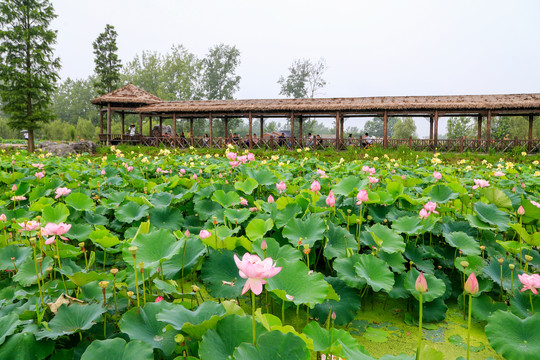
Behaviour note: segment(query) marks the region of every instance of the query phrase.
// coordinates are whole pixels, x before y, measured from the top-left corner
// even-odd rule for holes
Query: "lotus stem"
[[[281,317],[282,324],[283,326],[285,322],[284,321],[284,313],[285,305],[285,301],[283,298],[282,302]]]
[[[184,274],[185,256],[185,249],[186,251],[187,240],[185,240],[182,253],[182,259],[181,276],[181,292],[183,293],[184,278]]]
[[[139,265],[141,273],[142,278],[143,292],[143,304],[146,305],[146,296],[145,279],[145,274],[144,263],[141,262]]]
[[[251,296],[252,314],[252,325],[253,341],[254,346],[256,343],[256,330],[255,311],[255,295],[252,290],[251,292]]]
[[[41,286],[41,282],[38,269],[38,262],[36,252],[35,245],[34,243],[33,249],[34,255],[34,259],[36,275],[37,279],[41,302],[43,306],[45,306],[45,302],[44,302],[42,290]]]
[[[532,297],[532,292],[528,293],[530,294],[530,302],[531,308],[531,312],[534,316],[534,309]]]
[[[416,360],[420,360],[420,352],[422,337],[423,333],[422,330],[423,310],[423,298],[422,300],[423,293],[419,291],[419,325],[418,340],[418,344],[416,356]]]
[[[469,360],[470,343],[470,339],[471,321],[472,301],[472,294],[469,294],[469,300],[468,319],[468,323],[467,342],[467,355],[466,359]]]
[[[135,280],[136,292],[137,304],[137,308],[141,308],[140,307],[139,290],[138,283],[137,266],[135,256],[134,254],[134,268]]]

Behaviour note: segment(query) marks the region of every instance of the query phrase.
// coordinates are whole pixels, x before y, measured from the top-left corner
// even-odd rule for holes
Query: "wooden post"
[[[388,114],[387,110],[385,110],[383,116],[383,147],[386,148],[388,147]]]
[[[432,140],[433,140],[433,131],[434,121],[433,116],[431,116],[429,117],[430,127],[430,132],[429,139]]]
[[[226,116],[224,119],[223,117],[224,127],[224,137],[226,142],[228,142],[229,138],[228,137],[229,133],[228,132],[228,122],[229,120]]]
[[[410,136],[408,140],[408,144],[410,149],[412,149],[412,137]]]
[[[121,113],[121,121],[122,135],[122,139],[124,138],[125,130],[125,115],[123,110]]]
[[[290,135],[291,148],[294,149],[295,147],[294,138],[295,140],[294,131],[294,115],[291,111],[290,122],[291,120]]]
[[[111,145],[111,122],[112,114],[111,105],[112,104],[108,103],[107,110],[107,145]]]
[[[434,151],[436,151],[438,144],[438,111],[435,111],[434,116]]]
[[[486,151],[489,152],[490,145],[491,139],[491,110],[488,110],[486,118],[486,141],[487,139]]]
[[[478,122],[477,129],[477,135],[478,145],[476,146],[480,147],[481,143],[482,135],[482,115],[479,115],[477,121]]]
[[[193,125],[193,120],[194,122],[193,118],[188,119],[190,120],[190,134],[191,146],[194,146],[194,142]]]
[[[341,115],[340,122],[340,138],[342,143],[343,143],[344,137],[344,124],[345,118],[342,116]]]
[[[263,117],[260,117],[260,138],[262,141],[263,137],[264,127],[263,123],[264,119]]]
[[[139,134],[141,135],[141,139],[142,137],[143,131],[142,133],[143,126],[143,117],[142,113],[139,113]]]
[[[460,151],[462,154],[463,150],[463,146],[464,136],[461,136],[460,139]]]
[[[177,118],[176,113],[173,113],[172,122],[173,120],[173,137],[176,137],[177,133]]]
[[[209,136],[210,148],[214,147],[213,146],[213,132],[212,125],[213,121],[212,114],[209,114]]]
[[[162,125],[163,118],[160,115],[159,120],[159,137],[162,137],[163,136]]]
[[[152,129],[152,116],[149,116],[149,136],[151,137],[153,136]]]
[[[528,151],[530,152],[532,148],[533,131],[533,127],[534,115],[529,115],[529,123],[528,142]]]
[[[339,110],[336,114],[336,122],[335,120],[336,126],[336,139],[335,137],[336,143],[336,150],[338,150],[340,149],[339,142],[339,138],[340,130],[339,132],[340,124],[340,120],[341,116]]]
[[[249,148],[251,149],[253,147],[252,128],[252,115],[250,111],[249,113],[249,119],[248,117],[249,123]]]
[[[301,116],[299,116],[299,141],[300,147],[303,147],[303,117]]]
[[[100,107],[100,112],[99,110],[100,118],[100,134],[103,134],[103,128],[104,130],[103,121],[103,110],[101,106]]]

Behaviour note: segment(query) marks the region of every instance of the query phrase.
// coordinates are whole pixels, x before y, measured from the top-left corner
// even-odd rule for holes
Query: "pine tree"
[[[118,47],[116,43],[117,35],[118,35],[113,26],[107,24],[103,33],[101,33],[93,43],[96,80],[94,86],[99,95],[102,95],[110,92],[116,89],[120,80],[120,71],[122,66],[117,54]]]
[[[59,59],[54,57],[52,46],[56,43],[56,31],[49,29],[50,23],[56,16],[52,6],[47,0],[3,0],[0,4],[0,94],[2,101],[2,111],[9,117],[8,122],[10,127],[20,130],[24,129],[28,130],[28,152],[34,152],[34,130],[53,118],[53,113],[50,108],[51,100],[58,77],[57,71],[60,67]]]

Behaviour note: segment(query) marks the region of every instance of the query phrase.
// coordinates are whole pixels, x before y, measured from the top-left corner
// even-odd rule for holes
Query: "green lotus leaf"
[[[347,256],[347,249],[351,249],[356,250],[358,246],[353,234],[352,234],[344,228],[339,226],[334,225],[332,222],[329,222],[328,233],[327,232],[328,241],[326,246],[324,250],[324,254],[326,258],[330,259],[335,258],[342,258]]]
[[[265,221],[261,219],[252,219],[247,226],[245,231],[248,238],[252,241],[262,238],[265,234],[273,228],[274,224],[271,218]]]
[[[70,214],[68,208],[64,204],[60,203],[53,206],[48,206],[43,208],[42,215],[42,219],[44,223],[57,223],[65,222]]]
[[[495,187],[489,187],[483,189],[483,196],[491,203],[495,205],[500,208],[506,208],[512,210],[512,202],[508,196],[501,190]]]
[[[446,317],[448,307],[445,303],[443,297],[438,297],[432,301],[423,303],[423,322],[439,322],[443,321]],[[412,301],[413,309],[412,316],[414,320],[414,324],[417,324],[419,317],[419,301]]]
[[[367,229],[372,236],[376,243],[378,247],[388,253],[403,252],[405,251],[405,243],[401,235],[397,234],[393,230],[386,227],[380,224],[374,224],[371,228]]]
[[[42,211],[45,207],[52,206],[55,202],[56,201],[51,198],[47,197],[40,197],[38,201],[34,202],[29,206],[29,210],[31,211],[42,212]]]
[[[419,216],[405,216],[399,218],[392,223],[392,227],[396,232],[401,233],[405,233],[409,235],[416,235],[420,233],[423,228],[422,222]]]
[[[482,230],[495,230],[495,227],[493,227],[489,224],[486,222],[482,221],[480,217],[476,215],[468,214],[465,215],[471,227]]]
[[[17,273],[13,276],[13,280],[17,281],[21,286],[27,286],[38,283],[38,277],[36,274],[36,265],[34,261],[33,257],[28,257],[22,266],[18,267]],[[42,278],[42,273],[45,278],[50,271],[46,270],[53,265],[53,259],[50,257],[45,257],[41,265],[41,272],[38,264],[38,273],[41,280]]]
[[[174,304],[158,313],[156,317],[158,320],[171,325],[174,329],[179,330],[187,334],[196,338],[201,338],[204,333],[209,329],[214,328],[216,324],[226,313],[225,309],[222,305],[212,301],[207,301],[198,306],[195,311],[191,311],[179,304]]]
[[[404,265],[406,261],[402,254],[398,252],[392,253],[388,253],[384,251],[380,251],[379,254],[379,258],[384,261],[389,265],[393,272],[398,273],[405,271],[405,265]]]
[[[250,217],[251,213],[248,209],[242,208],[244,209],[227,209],[224,211],[224,215],[228,220],[230,222],[234,224],[240,224],[247,220]]]
[[[237,360],[267,360],[284,359],[311,360],[311,355],[304,341],[299,337],[291,333],[283,333],[277,330],[260,335],[257,340],[257,346],[244,342],[236,350],[232,357]]]
[[[436,185],[431,188],[431,191],[426,195],[431,198],[431,201],[439,203],[446,203],[450,200],[458,198],[459,194],[459,193],[454,192],[451,188],[445,185]]]
[[[199,238],[193,237],[187,239],[181,239],[182,244],[179,253],[175,255],[168,260],[165,260],[162,264],[163,273],[165,278],[176,280],[181,279],[182,265],[184,269],[184,276],[187,276],[192,269],[199,261],[200,257],[206,253],[206,248]]]
[[[123,338],[115,338],[114,339],[100,340],[93,340],[82,355],[81,360],[107,359],[108,360],[128,360],[132,359],[145,360],[153,360],[154,358],[152,347],[140,340],[134,340],[127,343]]]
[[[0,317],[0,345],[4,343],[6,337],[14,333],[17,328],[21,323],[17,314],[12,313],[6,316]]]
[[[81,272],[77,272],[72,275],[66,275],[74,284],[80,287],[97,280],[103,280],[107,279],[107,275],[103,273],[97,273],[93,271],[92,271],[88,273]]]
[[[433,273],[434,267],[433,261],[430,256],[427,252],[420,248],[415,246],[413,242],[409,242],[406,247],[406,249],[404,254],[406,258],[413,262],[417,269],[421,270],[425,273]]]
[[[523,199],[520,204],[524,207],[525,212],[524,216],[529,219],[537,220],[540,219],[540,210],[537,206],[533,205],[529,199]]]
[[[97,321],[106,310],[99,304],[87,304],[83,305],[77,304],[73,304],[69,306],[61,305],[56,315],[48,324],[50,330],[44,329],[37,334],[37,340],[44,338],[56,339],[59,337],[71,334],[83,330],[87,330],[94,325],[95,321]]]
[[[339,258],[334,261],[333,265],[339,279],[343,281],[349,286],[355,288],[361,289],[366,285],[366,281],[362,278],[357,275],[356,272],[355,266],[360,260],[360,254],[354,254],[350,257],[346,258]]]
[[[366,181],[357,176],[348,176],[341,180],[337,185],[332,188],[332,190],[335,195],[339,195],[348,196],[352,192],[356,190],[360,190],[367,185]]]
[[[158,207],[168,207],[170,204],[172,199],[172,195],[170,193],[166,192],[159,192],[161,193],[156,193],[151,196],[149,200],[149,201],[153,206]]]
[[[394,278],[393,274],[389,269],[386,263],[382,260],[372,255],[363,254],[359,256],[359,260],[355,265],[356,274],[361,278],[366,281],[367,284],[372,287],[373,291],[377,292],[381,290],[390,291],[394,283]]]
[[[283,209],[279,209],[279,201],[283,198],[277,199],[278,205],[278,209],[279,211],[274,219],[275,223],[278,228],[282,228],[292,219],[302,212],[302,208],[297,202],[287,204]],[[289,199],[291,198],[286,198]]]
[[[267,280],[268,284],[267,287],[268,291],[277,290],[283,290],[289,295],[294,297],[293,302],[297,305],[304,304],[309,305],[312,309],[315,304],[322,303],[327,297],[329,290],[328,284],[324,279],[322,273],[309,273],[309,270],[303,262],[298,261],[296,262],[279,262],[282,269],[277,275]]]
[[[459,271],[464,272],[468,277],[473,271],[478,277],[482,272],[482,270],[485,265],[485,263],[482,257],[477,255],[471,255],[464,257],[456,257],[455,262],[454,260],[454,265]],[[467,261],[469,265],[466,269],[460,263],[464,261]]]
[[[251,318],[246,316],[231,315],[225,317],[218,322],[215,329],[210,329],[203,335],[199,350],[199,355],[202,359],[225,360],[230,359],[236,348],[243,343],[249,343],[253,340],[252,326],[252,322]],[[266,332],[265,328],[258,322],[256,324],[256,338]]]
[[[150,222],[152,225],[159,229],[167,229],[173,231],[179,230],[182,226],[182,222],[183,218],[182,213],[179,209],[169,206],[165,207],[161,206],[157,206],[149,210]]]
[[[204,221],[209,219],[214,216],[219,217],[219,212],[222,212],[223,207],[219,204],[213,201],[209,200],[202,200],[195,203],[194,208],[195,211],[198,215],[200,219]]]
[[[51,355],[55,348],[54,342],[50,341],[36,341],[34,334],[23,332],[12,335],[5,342],[5,343],[0,346],[0,359],[21,360],[42,360],[47,358]]]
[[[260,185],[273,185],[278,182],[277,177],[270,171],[266,169],[254,169],[250,167],[243,167],[242,170],[248,178],[254,179]]]
[[[472,299],[472,307],[471,311],[473,316],[477,319],[481,321],[487,321],[488,317],[498,310],[503,310],[507,309],[507,305],[501,302],[495,302],[492,298],[485,294],[481,294],[481,295],[477,297]],[[468,295],[465,300],[468,302]],[[460,299],[463,299],[462,295]]]
[[[311,248],[314,246],[315,242],[319,241],[323,239],[326,228],[325,224],[320,219],[320,218],[314,215],[310,215],[305,220],[294,218],[289,221],[283,230],[283,236],[288,239],[293,246],[298,246],[299,239],[302,238],[302,244],[307,245]]]
[[[15,270],[14,262],[17,269],[21,267],[24,262],[30,257],[32,253],[32,249],[28,247],[20,247],[16,245],[8,245],[0,249],[0,270]],[[14,258],[14,260],[11,259]]]
[[[216,191],[215,191],[211,199],[219,204],[225,208],[231,207],[231,206],[240,204],[241,199],[240,198],[240,197],[236,192],[232,191],[226,193],[222,190],[218,190]]]
[[[94,209],[94,203],[92,199],[86,195],[82,193],[72,193],[66,197],[65,200],[66,203],[76,210],[81,211],[88,211]]]
[[[234,185],[235,189],[240,190],[246,194],[250,196],[254,189],[256,189],[259,184],[258,183],[255,179],[247,177],[244,181],[236,181]]]
[[[463,232],[459,231],[457,232],[447,233],[443,234],[445,239],[448,244],[462,251],[464,255],[481,255],[480,246],[476,240],[472,237]]]
[[[489,278],[495,283],[497,287],[500,287],[501,271],[501,266],[497,260],[493,259],[488,263],[482,268],[482,276]],[[512,273],[508,265],[511,263],[506,260],[503,261],[502,268],[503,288],[507,291],[511,290],[512,283],[511,276],[512,278]],[[516,269],[513,273],[513,280],[514,292],[518,291],[521,285],[518,276],[517,266]]]
[[[486,335],[492,348],[508,360],[527,360],[536,358],[540,352],[540,322],[540,314],[537,313],[525,319],[521,319],[510,312],[499,310],[489,317],[487,325],[485,328]]]
[[[533,294],[531,299],[531,291],[526,291],[522,292],[514,289],[514,294],[510,301],[511,306],[510,309],[514,314],[522,318],[525,318],[533,314],[533,310],[540,309],[540,296]],[[531,309],[531,301],[532,299],[533,305],[533,309]]]
[[[445,360],[445,357],[443,352],[437,350],[430,345],[429,344],[425,344],[421,346],[419,358],[423,359],[436,360]]]
[[[444,281],[435,277],[434,275],[428,274],[424,274],[428,287],[428,291],[424,293],[422,298],[424,302],[430,302],[444,295],[446,290],[446,287]],[[404,284],[406,289],[418,300],[419,298],[419,292],[416,290],[415,283],[420,273],[419,271],[413,268],[407,273]]]
[[[170,231],[163,229],[158,229],[145,234],[139,233],[131,243],[132,244],[126,244],[123,249],[123,257],[125,262],[131,265],[133,264],[133,258],[127,249],[131,246],[135,246],[138,247],[136,258],[138,263],[143,262],[146,269],[156,270],[160,266],[160,262],[170,259],[175,255],[179,253],[181,249],[182,243],[173,236]]]
[[[156,318],[157,314],[172,305],[162,301],[155,303],[148,303],[139,309],[134,308],[123,314],[118,324],[121,331],[129,335],[131,340],[141,340],[155,349],[161,349],[166,356],[170,356],[173,352],[176,346],[174,338],[179,332],[175,330],[165,329],[166,323],[160,321]]]
[[[404,185],[400,182],[390,182],[386,184],[386,188],[387,192],[391,194],[394,198],[398,196],[399,195],[403,194],[404,190]]]
[[[78,223],[80,224],[72,224],[72,225],[70,229],[66,234],[65,236],[70,239],[74,239],[80,241],[84,241],[88,239],[88,237],[93,230],[93,229],[90,225],[86,224],[82,224]]]
[[[131,201],[119,206],[115,212],[116,219],[121,222],[126,223],[131,223],[140,219],[147,215],[147,210],[150,208],[146,205],[142,205],[140,206],[136,203]]]
[[[115,246],[120,243],[118,237],[112,234],[111,234],[110,230],[100,226],[93,231],[89,234],[89,238],[95,243],[99,245],[104,248],[109,248]]]
[[[486,204],[481,202],[477,202],[474,204],[474,208],[479,219],[489,224],[495,225],[501,231],[505,231],[509,228],[508,224],[510,221],[509,215],[506,213],[498,209],[496,205],[492,204]]]
[[[373,359],[366,355],[356,339],[354,339],[350,333],[343,329],[330,328],[329,330],[322,328],[317,322],[311,322],[305,326],[302,332],[313,340],[314,351],[320,351],[324,353],[330,352],[336,355],[345,356],[344,349],[346,347],[348,353],[353,352],[358,354],[352,358],[361,360],[364,359]]]
[[[246,281],[240,277],[238,267],[237,267],[233,257],[234,253],[228,250],[224,250],[221,252],[214,251],[210,252],[209,258],[203,263],[201,271],[201,280],[207,285],[207,289],[214,298],[234,298],[240,296],[243,287]]]
[[[108,225],[109,221],[105,216],[91,212],[85,212],[84,219],[87,222],[91,225]]]
[[[361,306],[361,298],[356,289],[347,286],[344,281],[337,278],[327,277],[325,279],[332,287],[339,296],[339,301],[335,300],[326,300],[321,304],[316,304],[311,314],[314,318],[318,318],[319,323],[324,324],[327,319],[330,310],[336,314],[335,325],[341,326],[350,323],[355,317]]]
[[[281,246],[275,239],[271,238],[266,238],[267,249],[264,251],[261,249],[262,239],[256,240],[253,244],[253,251],[262,259],[269,257],[276,261],[280,259],[287,262],[293,262],[298,260],[301,258],[301,254],[299,250],[295,248],[288,244]]]

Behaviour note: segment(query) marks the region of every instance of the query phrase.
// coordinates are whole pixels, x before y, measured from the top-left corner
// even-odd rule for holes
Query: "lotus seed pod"
[[[529,255],[525,255],[525,258],[527,262],[529,262],[533,260],[533,257]]]
[[[85,243],[83,242],[81,242],[78,244],[81,249],[85,247]]]
[[[201,289],[196,285],[192,285],[192,290],[195,292],[199,291]]]
[[[509,264],[509,266],[510,270],[514,270],[515,266],[514,264]]]
[[[462,267],[467,268],[469,266],[469,262],[467,261],[461,261],[460,264]]]
[[[115,275],[120,271],[116,268],[114,268],[110,270],[111,274],[113,274],[113,276],[117,276]]]
[[[140,269],[141,272],[144,272],[144,262],[139,262],[138,265]]]
[[[127,294],[128,298],[131,298],[134,294],[134,292],[132,291],[128,291]]]
[[[480,248],[483,252],[484,251],[486,247],[483,245],[481,245]]]
[[[498,261],[500,265],[502,265],[504,261],[504,259],[503,258],[499,258]]]
[[[109,281],[101,281],[100,280],[99,285],[102,289],[106,289],[108,287],[109,283]]]
[[[129,253],[134,256],[137,254],[138,247],[136,246],[132,246],[128,248]]]

